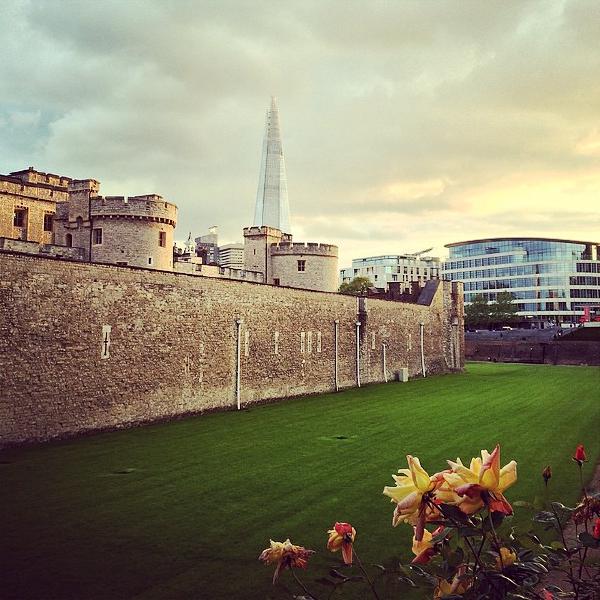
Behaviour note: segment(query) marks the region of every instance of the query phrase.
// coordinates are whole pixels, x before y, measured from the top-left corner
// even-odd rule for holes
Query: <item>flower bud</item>
[[[587,458],[583,444],[578,444],[575,453],[572,458],[576,462],[581,466],[583,462],[587,462]]]
[[[542,472],[542,476],[545,484],[547,487],[549,479],[552,477],[552,470],[550,465],[547,465]]]

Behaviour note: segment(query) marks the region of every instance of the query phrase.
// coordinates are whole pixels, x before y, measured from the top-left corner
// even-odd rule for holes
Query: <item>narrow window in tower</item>
[[[95,245],[100,245],[102,244],[103,236],[103,232],[102,228],[94,228],[92,234],[92,243]]]
[[[47,214],[44,214],[44,219],[43,230],[46,232],[50,232],[52,231],[53,219],[53,215],[49,213],[45,213]]]
[[[322,349],[322,343],[321,332],[319,331],[317,332],[316,345],[316,349],[317,353],[321,353]]]
[[[276,331],[274,333],[274,354],[279,354],[279,333],[280,332]]]
[[[161,247],[165,247],[166,245],[166,232],[162,231],[160,231],[159,234],[159,246]]]
[[[312,332],[310,331],[308,332],[307,333],[307,349],[308,353],[312,353]]]
[[[14,214],[13,225],[20,228],[26,226],[27,216],[27,209],[15,209]]]
[[[106,359],[110,357],[110,346],[111,342],[110,337],[112,327],[109,325],[102,325],[101,352],[101,359]]]
[[[306,268],[306,261],[304,260],[298,260],[297,263],[298,272],[305,272]]]
[[[300,349],[301,353],[304,353],[305,351],[305,344],[306,334],[303,330],[301,333],[300,340]]]
[[[152,257],[148,257],[148,265],[152,265],[153,264],[153,260]]]
[[[371,335],[371,349],[373,349],[374,350],[376,346],[376,337],[375,332],[372,332]]]

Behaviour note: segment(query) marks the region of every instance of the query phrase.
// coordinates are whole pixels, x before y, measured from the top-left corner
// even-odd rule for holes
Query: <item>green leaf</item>
[[[482,532],[478,529],[471,527],[460,527],[462,528],[458,529],[458,534],[463,537],[480,537],[482,536]]]
[[[416,583],[411,579],[409,577],[401,576],[399,578],[398,576],[398,581],[402,582],[412,587],[417,587]]]
[[[450,528],[445,527],[442,531],[432,537],[431,542],[433,544],[435,544],[441,541],[446,537],[448,536],[450,532]]]
[[[330,576],[342,579],[347,579],[347,576],[341,573],[335,569],[330,569],[329,574]]]
[[[455,551],[450,553],[447,559],[448,565],[453,568],[458,567],[464,560],[464,554],[463,549],[459,548]]]
[[[333,587],[337,587],[337,583],[328,579],[324,577],[318,579],[316,579],[315,582],[320,584],[323,585]]]
[[[453,522],[453,526],[456,526],[454,522],[461,524],[467,524],[469,519],[467,515],[460,510],[457,506],[445,504],[440,504],[438,507],[445,518],[449,519]]]
[[[594,548],[600,548],[600,539],[595,538],[594,536],[587,532],[581,532],[578,537],[578,541],[585,547]]]
[[[483,521],[483,527],[484,531],[490,531],[492,528],[492,524],[494,529],[498,529],[502,523],[505,515],[501,513],[497,512],[491,512],[491,522],[490,520],[490,516],[485,517]]]

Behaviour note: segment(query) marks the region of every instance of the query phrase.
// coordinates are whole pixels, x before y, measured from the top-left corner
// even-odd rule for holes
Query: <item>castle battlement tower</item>
[[[84,180],[72,180],[68,187],[68,201],[58,203],[54,225],[56,242],[60,245],[85,249],[87,258],[94,262],[168,270],[173,268],[172,252],[174,231],[177,218],[177,207],[155,194],[135,196],[99,196],[100,185],[97,180]]]

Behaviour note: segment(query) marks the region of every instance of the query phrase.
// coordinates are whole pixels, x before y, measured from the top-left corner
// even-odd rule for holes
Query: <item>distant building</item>
[[[427,256],[422,256],[423,252],[414,254],[392,255],[377,256],[353,259],[352,266],[341,270],[339,277],[339,283],[347,283],[356,277],[366,277],[371,280],[374,287],[387,290],[390,282],[401,282],[404,288],[409,288],[412,282],[424,282],[428,280],[440,278],[441,262],[440,258]]]
[[[218,247],[219,265],[223,267],[237,269],[244,269],[244,243],[233,243],[231,244],[226,244]]]
[[[512,237],[482,239],[448,244],[449,257],[443,266],[443,278],[463,282],[465,303],[470,304],[476,295],[481,294],[489,301],[495,301],[499,292],[509,292],[513,294],[519,315],[535,324],[547,321],[575,323],[584,312],[585,307],[598,307],[600,303],[600,276],[599,243],[548,238],[532,238]]]
[[[287,179],[281,137],[281,132],[278,108],[274,96],[271,100],[271,105],[267,112],[259,177],[255,208],[253,227],[268,227],[277,229],[286,234],[291,234],[289,204],[287,186]]]
[[[202,258],[203,263],[207,265],[219,265],[219,255],[217,226],[213,226],[208,229],[208,234],[195,238],[196,246],[196,255]]]
[[[267,114],[259,179],[255,210],[254,225],[244,229],[244,270],[261,273],[265,283],[269,284],[332,292],[337,291],[338,247],[330,244],[314,243],[293,243],[291,234],[285,165],[280,132],[279,117],[276,101],[273,97]]]

